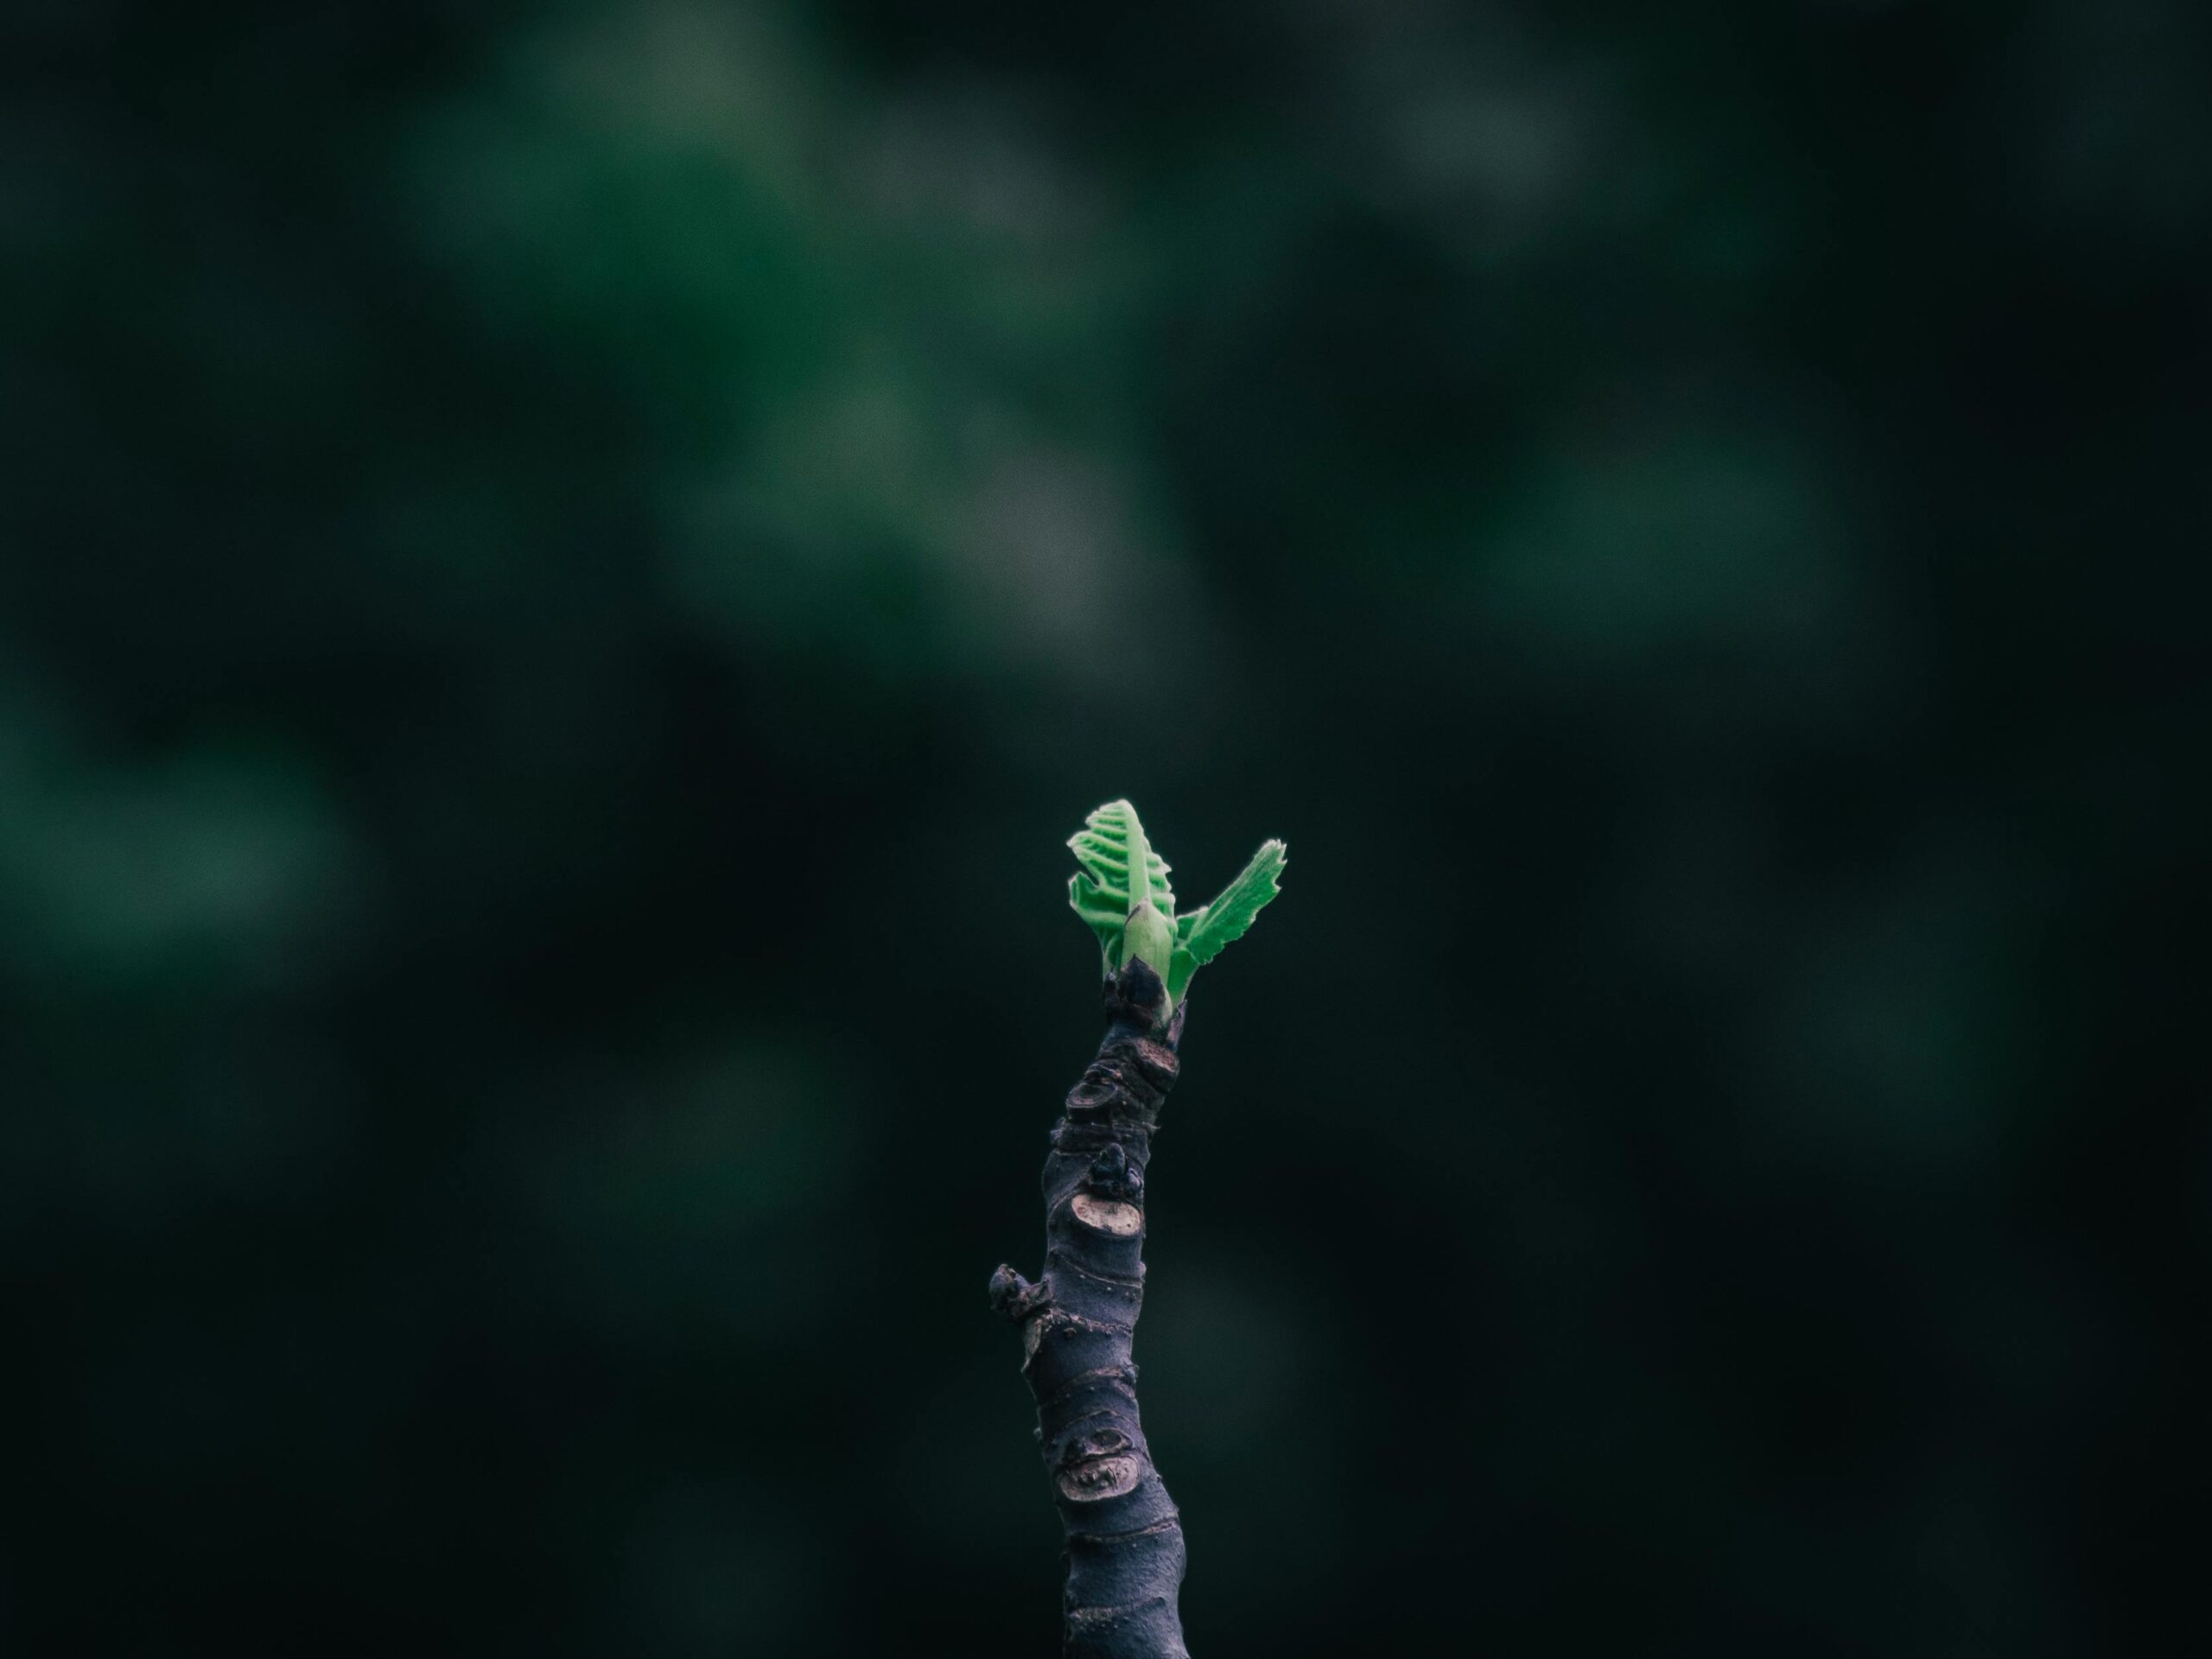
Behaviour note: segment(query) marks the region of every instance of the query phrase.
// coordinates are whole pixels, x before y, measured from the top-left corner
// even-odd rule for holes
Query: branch
[[[1064,1646],[1065,1659],[1187,1659],[1176,1601],[1186,1560],[1179,1516],[1154,1466],[1140,1424],[1132,1342],[1142,1297],[1145,1174],[1160,1109],[1176,1077],[1185,1006],[1154,1035],[1166,998],[1160,975],[1135,956],[1106,984],[1109,1029],[1052,1133],[1042,1178],[1047,1240],[1043,1280],[1033,1285],[1004,1265],[990,1279],[992,1303],[1021,1327],[1025,1355],[1022,1369],[1038,1407],[1037,1434],[1066,1536]]]

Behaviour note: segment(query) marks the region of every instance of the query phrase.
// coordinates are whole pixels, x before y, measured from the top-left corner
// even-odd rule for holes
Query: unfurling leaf
[[[1153,850],[1133,805],[1122,799],[1096,808],[1069,843],[1084,869],[1070,881],[1070,904],[1100,940],[1105,972],[1110,976],[1133,957],[1149,963],[1166,982],[1168,1009],[1180,999],[1194,971],[1247,931],[1260,908],[1277,895],[1287,851],[1281,841],[1268,841],[1240,875],[1208,906],[1177,919],[1166,863]]]
[[[1179,998],[1193,973],[1248,931],[1259,911],[1280,893],[1278,878],[1287,863],[1287,847],[1280,840],[1268,840],[1238,875],[1212,902],[1181,919],[1178,925],[1178,946],[1167,980],[1171,997]]]
[[[1169,867],[1151,849],[1134,807],[1126,800],[1115,800],[1091,811],[1084,829],[1067,842],[1085,871],[1070,880],[1070,905],[1098,937],[1109,975],[1122,966],[1124,933],[1135,898],[1131,880],[1132,848],[1137,849],[1146,895],[1165,917],[1173,918],[1174,899],[1168,880]]]
[[[1115,800],[1091,811],[1084,827],[1067,842],[1098,888],[1126,912],[1132,901],[1129,861],[1132,842],[1143,849],[1149,898],[1169,918],[1173,917],[1174,899],[1168,880],[1169,866],[1151,849],[1134,807],[1126,800]]]

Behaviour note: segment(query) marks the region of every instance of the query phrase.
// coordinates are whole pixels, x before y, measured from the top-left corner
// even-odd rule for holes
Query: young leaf
[[[1070,906],[1096,935],[1105,958],[1104,970],[1110,975],[1117,966],[1116,959],[1127,917],[1126,906],[1106,894],[1088,874],[1078,874],[1070,878]]]
[[[1150,963],[1164,980],[1167,998],[1158,1017],[1165,1020],[1199,967],[1245,932],[1260,909],[1280,892],[1276,880],[1287,861],[1281,842],[1268,841],[1244,869],[1211,904],[1177,919],[1166,863],[1154,853],[1131,804],[1119,799],[1096,809],[1069,844],[1084,870],[1070,880],[1070,904],[1100,940],[1105,972],[1110,976],[1134,957]]]
[[[1164,984],[1172,971],[1172,963],[1176,949],[1172,925],[1155,906],[1147,903],[1135,907],[1130,913],[1124,930],[1122,956],[1125,963],[1133,958],[1141,959],[1151,965]],[[1172,995],[1167,1007],[1173,1008]]]
[[[1134,807],[1126,800],[1114,800],[1090,813],[1084,828],[1068,842],[1100,897],[1099,909],[1110,906],[1117,909],[1117,924],[1134,905],[1130,872],[1132,842],[1143,849],[1142,861],[1150,901],[1167,918],[1173,918],[1174,897],[1168,880],[1169,866],[1149,847]],[[1078,904],[1078,912],[1090,918]]]
[[[1179,1000],[1194,971],[1247,931],[1258,912],[1280,893],[1277,879],[1287,863],[1287,849],[1281,841],[1271,840],[1264,843],[1246,867],[1213,901],[1179,920],[1177,929],[1178,941],[1168,977],[1169,995]]]
[[[1154,855],[1147,838],[1133,808],[1125,816],[1127,851],[1126,864],[1130,915],[1135,915],[1151,907],[1154,902],[1150,868]]]

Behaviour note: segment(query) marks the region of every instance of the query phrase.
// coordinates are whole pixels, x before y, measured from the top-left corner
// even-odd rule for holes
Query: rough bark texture
[[[1025,1374],[1038,1406],[1039,1444],[1065,1532],[1067,1573],[1064,1600],[1064,1654],[1070,1659],[1186,1659],[1177,1599],[1186,1558],[1179,1515],[1154,1466],[1141,1427],[1131,1342],[1142,1298],[1145,1175],[1160,1107],[1177,1075],[1183,1007],[1163,1033],[1153,1026],[1165,992],[1157,974],[1138,959],[1107,984],[1108,1033],[1052,1131],[1042,1178],[1047,1240],[1043,1280],[1033,1286],[1004,1265],[991,1276],[992,1301],[1021,1327]]]

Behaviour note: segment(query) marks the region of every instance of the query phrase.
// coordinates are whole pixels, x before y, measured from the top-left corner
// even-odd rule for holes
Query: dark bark
[[[1177,1075],[1183,1007],[1163,1032],[1153,1024],[1165,990],[1148,965],[1135,960],[1106,988],[1109,1029],[1052,1133],[1042,1178],[1047,1241],[1043,1279],[1033,1286],[1004,1265],[991,1278],[992,1301],[1021,1326],[1025,1353],[1023,1370],[1039,1408],[1037,1436],[1065,1532],[1067,1573],[1063,1603],[1065,1659],[1186,1659],[1177,1599],[1186,1558],[1179,1515],[1154,1466],[1140,1424],[1132,1341],[1142,1296],[1145,1177],[1160,1109]]]

